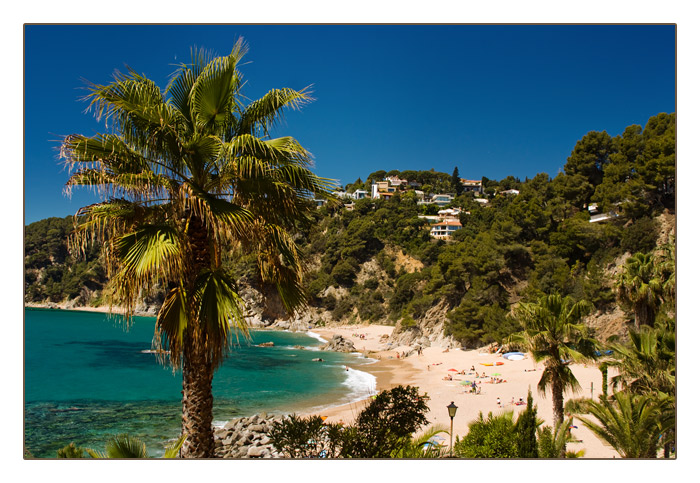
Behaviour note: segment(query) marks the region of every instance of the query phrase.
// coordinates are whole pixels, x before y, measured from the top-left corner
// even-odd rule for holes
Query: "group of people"
[[[514,397],[512,397],[510,405],[525,405],[525,402],[524,402],[522,397],[521,396],[517,402],[516,402]],[[497,397],[497,406],[500,407],[498,408],[503,407],[500,397]]]
[[[481,381],[478,386],[476,383],[477,382],[472,382],[471,387],[470,385],[470,390],[469,392],[473,394],[481,394]]]

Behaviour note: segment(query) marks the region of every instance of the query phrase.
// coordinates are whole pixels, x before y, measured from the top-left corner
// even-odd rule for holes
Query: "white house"
[[[374,199],[388,199],[397,191],[396,187],[390,185],[389,181],[380,181],[371,185],[371,197]]]
[[[438,216],[442,219],[459,219],[459,214],[463,211],[459,208],[447,208],[438,211]]]
[[[482,184],[481,180],[476,180],[460,179],[465,191],[469,191],[477,193],[482,193]]]
[[[451,237],[454,232],[462,228],[462,224],[457,220],[449,219],[451,220],[445,220],[432,225],[431,227],[430,234],[433,238],[440,239],[447,239]]]
[[[393,177],[388,177],[384,180],[389,182],[391,186],[398,186],[407,185],[408,181],[404,179],[401,179],[396,176],[391,176]]]
[[[356,200],[367,198],[369,194],[366,190],[361,190],[357,189],[352,195],[352,198]]]
[[[436,194],[438,195],[433,195],[430,201],[431,203],[436,204],[440,206],[445,206],[451,203],[454,199],[455,198],[451,195],[447,194]]]

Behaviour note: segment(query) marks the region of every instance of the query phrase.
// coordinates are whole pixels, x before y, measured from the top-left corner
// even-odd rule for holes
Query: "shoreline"
[[[298,404],[296,409],[289,411],[278,411],[282,414],[291,414],[295,412],[299,414],[316,414],[320,412],[334,411],[338,408],[357,404],[367,400],[369,396],[362,396],[352,397],[350,392],[349,396],[353,399],[349,403],[336,400],[330,400],[320,401],[314,397],[305,402]],[[110,311],[108,306],[89,306],[67,307],[65,305],[53,304],[24,303],[24,309],[36,309],[60,312],[82,312],[121,315],[119,309],[115,308]],[[292,332],[306,335],[317,341],[322,345],[328,342],[333,336],[325,337],[319,335],[319,331],[313,330],[290,330],[273,326],[271,327],[251,327],[251,330],[258,331]],[[379,392],[380,379],[376,375],[374,369],[366,370],[370,367],[376,366],[380,361],[367,364],[354,364],[350,362],[348,366],[360,372],[369,374],[375,378],[373,395]],[[134,315],[140,317],[156,317],[152,314],[141,312]],[[353,355],[359,359],[367,355],[359,351],[347,355]],[[230,419],[214,421],[215,425],[220,426],[226,423]],[[246,416],[233,416],[234,419]],[[254,413],[246,415],[251,417]]]
[[[454,420],[454,437],[463,438],[468,431],[468,423],[478,418],[479,414],[514,412],[514,419],[525,406],[514,404],[520,398],[526,401],[528,388],[532,388],[532,394],[538,417],[544,421],[543,425],[553,426],[551,394],[542,395],[537,392],[537,384],[542,373],[542,364],[534,364],[530,357],[517,361],[510,361],[480,349],[466,351],[435,346],[424,348],[421,355],[400,356],[411,351],[410,346],[392,346],[389,351],[385,337],[393,332],[394,327],[377,325],[343,325],[330,327],[318,327],[302,332],[316,339],[330,341],[334,335],[340,335],[354,343],[358,357],[370,357],[378,361],[368,364],[347,364],[351,368],[372,375],[375,379],[374,394],[401,385],[417,386],[420,393],[428,395],[428,425],[418,432],[436,424],[449,432],[450,421],[446,408],[452,401],[459,407]],[[371,400],[371,395],[348,403],[329,401],[325,404],[303,404],[296,413],[301,416],[324,415],[331,422],[351,423]],[[575,418],[571,435],[580,442],[568,444],[570,451],[585,449],[584,459],[620,458],[617,452],[603,443]],[[596,365],[571,364],[571,368],[580,384],[582,390],[577,394],[565,393],[565,400],[575,397],[598,397],[601,393],[601,374]],[[105,307],[74,307],[67,310],[109,313]],[[476,382],[482,390],[480,394],[465,392],[466,382]],[[506,382],[492,385],[490,378],[496,374]],[[53,309],[39,304],[25,304],[25,308]],[[471,366],[484,377],[475,378]],[[267,328],[262,330],[286,330],[277,328]],[[449,374],[453,375],[451,380],[445,380]],[[465,370],[465,375],[454,374]],[[449,435],[446,439],[445,444],[449,444]]]
[[[110,310],[110,306],[80,306],[68,307],[64,304],[52,304],[28,302],[24,302],[24,308],[64,311],[69,311],[88,312],[123,315],[123,312],[117,307],[115,307]],[[156,315],[149,312],[139,311],[134,313],[134,316],[143,317],[155,317]]]

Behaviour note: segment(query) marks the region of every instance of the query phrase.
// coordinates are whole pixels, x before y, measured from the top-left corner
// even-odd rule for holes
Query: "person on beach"
[[[497,399],[497,405],[500,409],[501,405],[501,401],[499,396]]]

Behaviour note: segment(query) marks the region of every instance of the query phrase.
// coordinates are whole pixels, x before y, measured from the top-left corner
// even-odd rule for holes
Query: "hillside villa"
[[[446,220],[436,223],[431,226],[430,234],[433,238],[440,239],[449,239],[454,232],[462,228],[462,225],[460,221],[455,219],[446,219]]]

